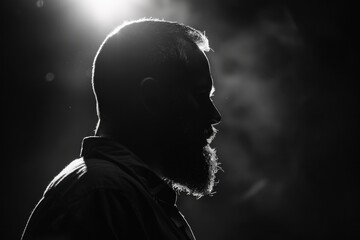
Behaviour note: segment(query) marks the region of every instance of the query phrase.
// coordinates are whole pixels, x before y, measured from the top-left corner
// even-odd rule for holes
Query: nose
[[[211,115],[211,119],[210,121],[211,125],[215,125],[219,123],[220,123],[221,119],[221,115],[215,105],[212,102]]]

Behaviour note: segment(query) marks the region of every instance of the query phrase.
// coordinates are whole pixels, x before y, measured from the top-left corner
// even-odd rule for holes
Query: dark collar
[[[118,142],[112,139],[100,137],[93,136],[91,137],[87,137],[83,139],[81,151],[80,156],[85,158],[104,158],[113,162],[118,165],[125,166],[145,187],[155,198],[170,205],[175,205],[177,197],[175,191],[162,179],[146,164],[127,148]]]

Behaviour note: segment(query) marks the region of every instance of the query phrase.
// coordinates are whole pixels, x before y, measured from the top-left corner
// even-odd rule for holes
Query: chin
[[[216,174],[220,168],[215,149],[211,148],[209,143],[202,147],[187,146],[183,144],[179,147],[178,145],[177,151],[173,152],[171,161],[166,161],[169,163],[166,167],[166,173],[165,180],[170,183],[175,190],[179,192],[184,192],[195,197],[200,198],[206,195],[210,195],[214,194],[213,189],[216,183]]]

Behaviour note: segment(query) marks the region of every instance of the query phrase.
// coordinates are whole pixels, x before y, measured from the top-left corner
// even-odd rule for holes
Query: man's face
[[[219,168],[215,151],[209,145],[215,135],[216,131],[213,125],[218,124],[221,118],[211,99],[214,89],[207,58],[201,51],[195,51],[189,57],[189,70],[186,79],[180,79],[181,83],[180,87],[174,90],[169,115],[170,124],[164,128],[166,128],[165,154],[164,171],[165,178],[171,181],[174,187],[182,191],[185,191],[199,197],[211,193],[215,180],[215,174]]]

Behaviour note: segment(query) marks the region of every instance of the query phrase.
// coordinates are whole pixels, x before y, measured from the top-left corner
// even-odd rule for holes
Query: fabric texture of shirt
[[[144,163],[140,159],[119,143],[109,139],[98,137],[88,137],[83,140],[81,157],[73,161],[52,180],[41,199],[33,211],[29,219],[21,240],[40,239],[105,239],[164,239],[195,240],[194,236],[184,217],[178,210],[176,204],[176,193],[156,174]]]

